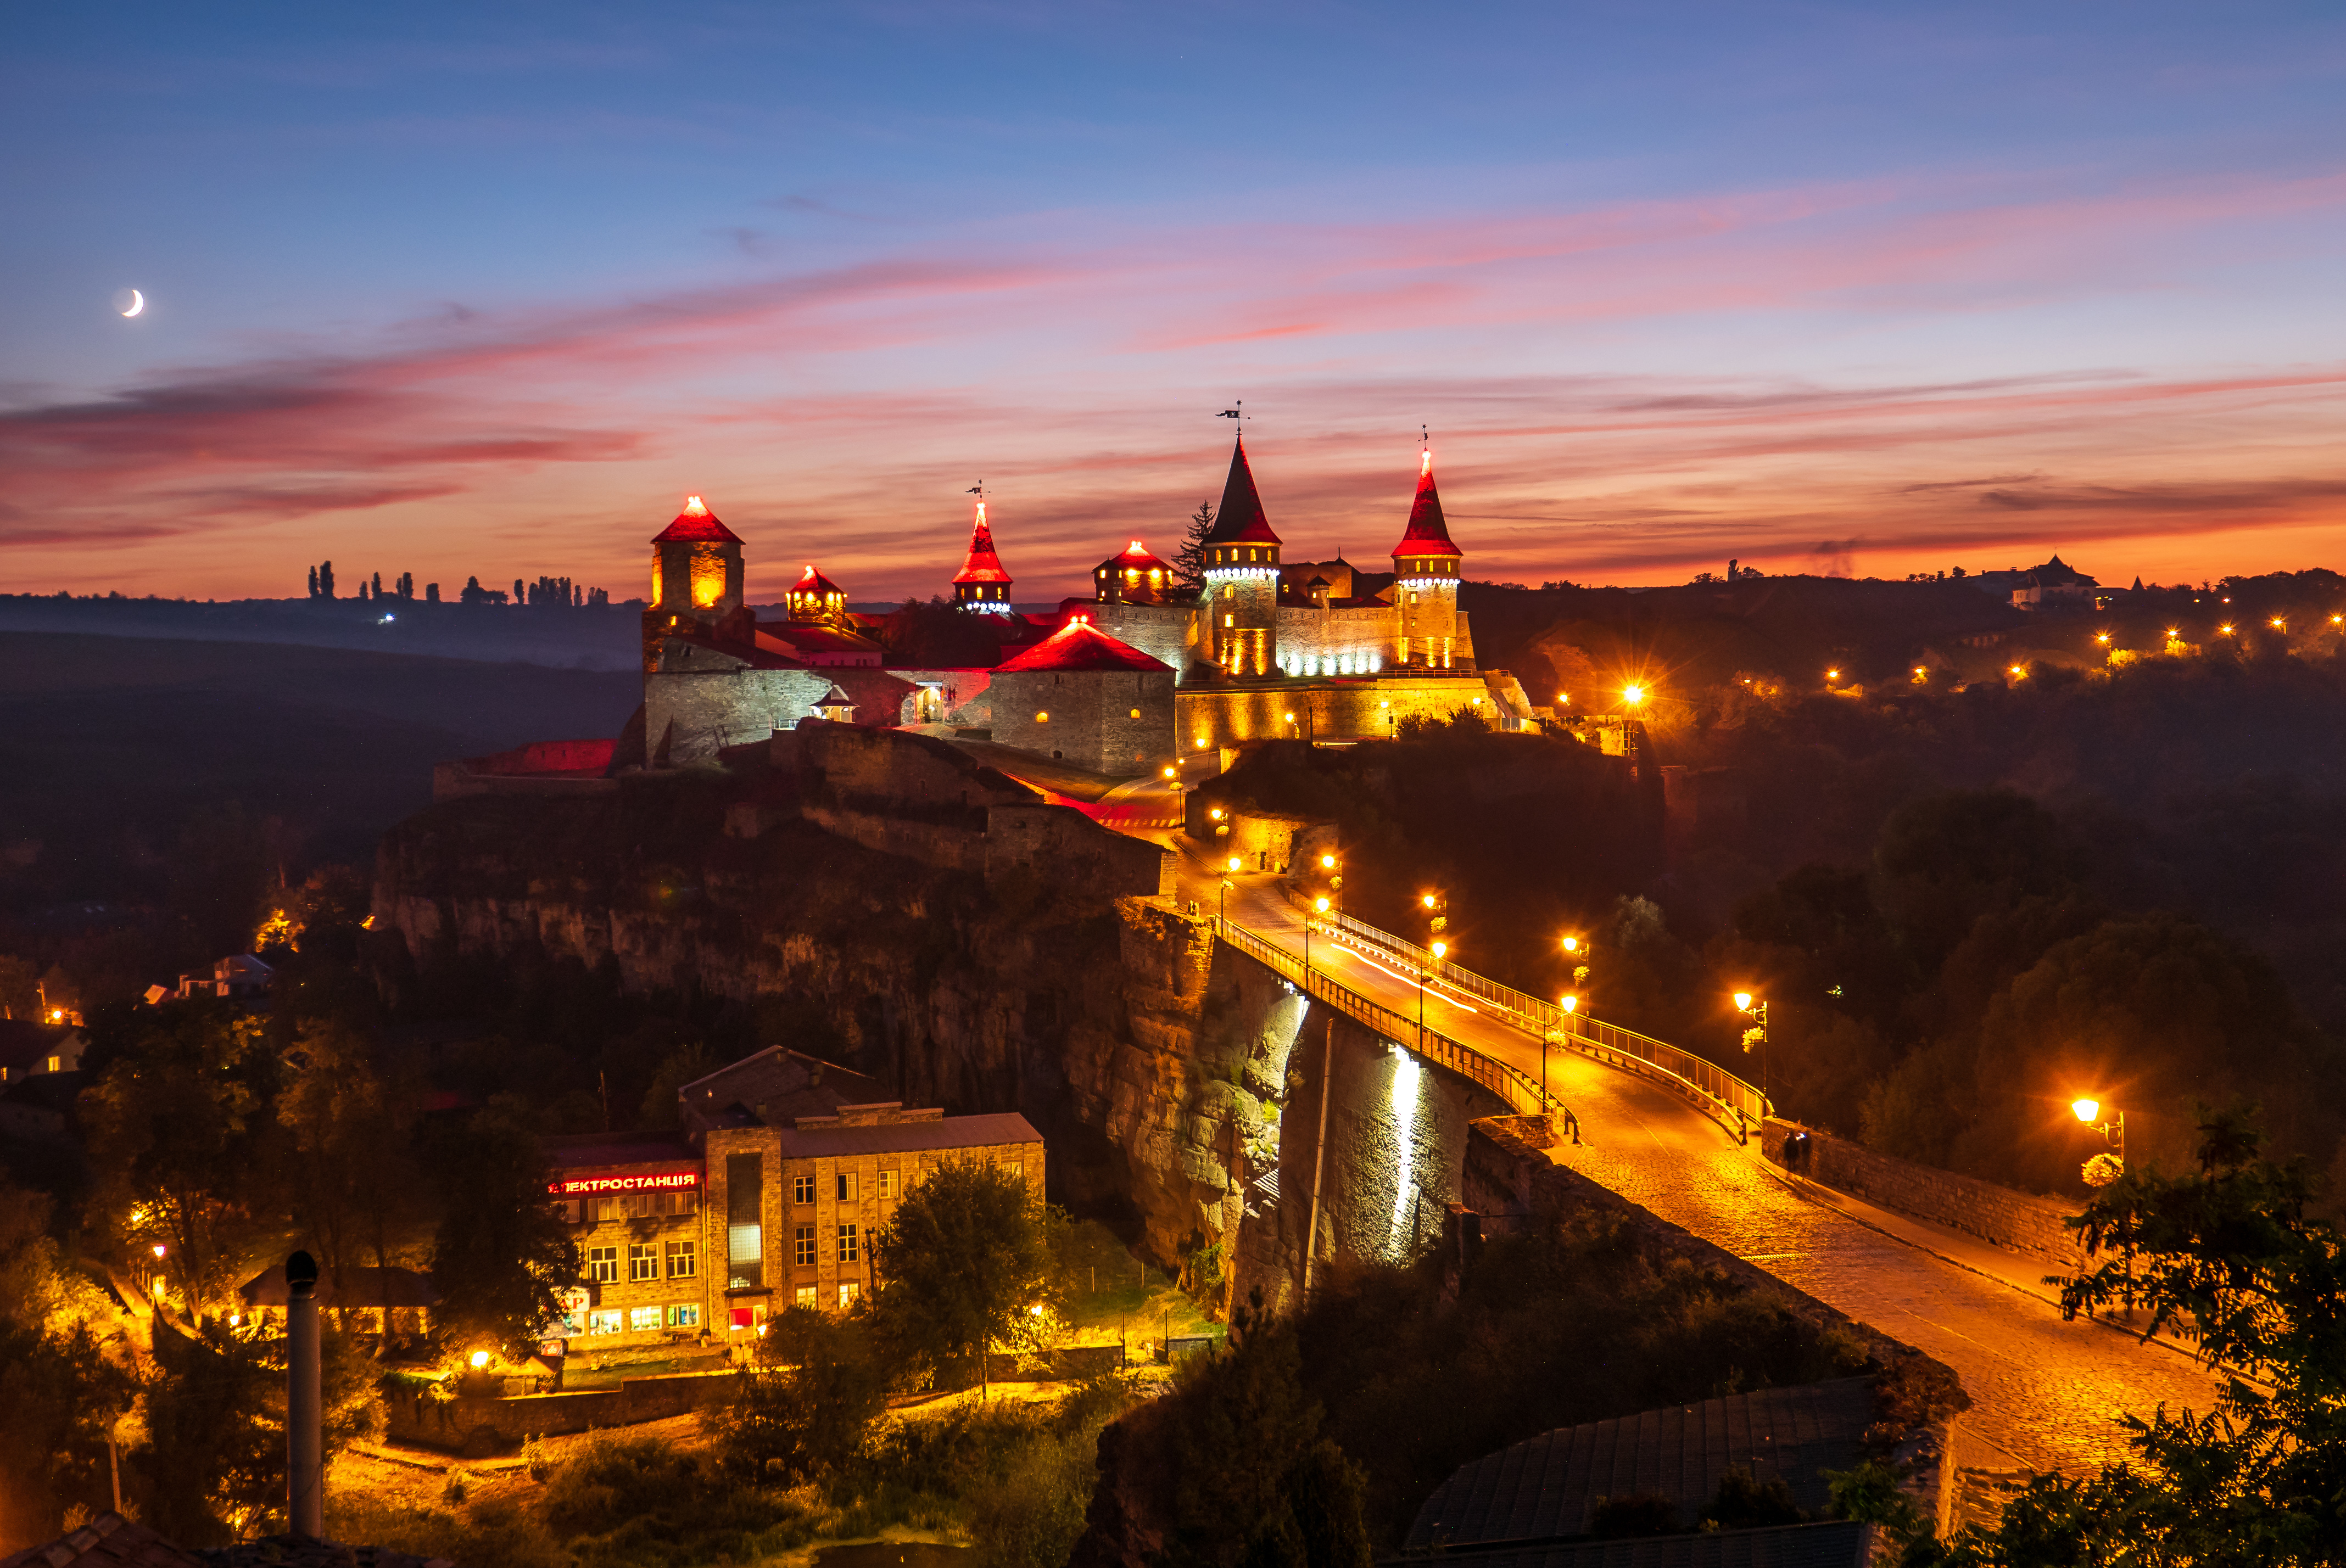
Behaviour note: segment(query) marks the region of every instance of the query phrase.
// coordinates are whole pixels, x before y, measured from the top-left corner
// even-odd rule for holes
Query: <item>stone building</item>
[[[992,736],[995,742],[1074,762],[1091,771],[1112,774],[1142,772],[1163,750],[1174,717],[1174,671],[1162,661],[1098,631],[1085,612],[1076,612],[1057,633],[996,667],[992,676]]]
[[[700,1207],[702,1161],[682,1134],[622,1133],[556,1136],[546,1141],[555,1173],[549,1199],[572,1231],[582,1258],[582,1278],[565,1294],[557,1336],[586,1350],[659,1342],[671,1336],[697,1336],[709,1322],[709,1294],[703,1262],[707,1253]]]
[[[946,1117],[940,1109],[906,1109],[895,1102],[845,1103],[841,1096],[877,1087],[862,1075],[776,1046],[681,1088],[682,1131],[581,1135],[547,1140],[555,1172],[548,1197],[576,1236],[583,1276],[562,1295],[562,1317],[552,1331],[577,1354],[689,1338],[753,1335],[776,1313],[792,1305],[849,1310],[872,1288],[871,1241],[907,1191],[943,1165],[973,1161],[1006,1170],[1041,1196],[1046,1164],[1040,1135],[1016,1114]]]
[[[946,1117],[940,1109],[907,1110],[894,1103],[840,1106],[832,1115],[794,1117],[782,1126],[758,1122],[712,1128],[705,1136],[710,1237],[722,1239],[722,1278],[710,1278],[711,1305],[721,1305],[721,1326],[729,1331],[750,1330],[790,1305],[849,1311],[873,1286],[871,1237],[892,1219],[903,1196],[942,1166],[961,1162],[990,1165],[1027,1184],[1039,1201],[1044,1186],[1044,1151],[1040,1135],[1018,1114]]]

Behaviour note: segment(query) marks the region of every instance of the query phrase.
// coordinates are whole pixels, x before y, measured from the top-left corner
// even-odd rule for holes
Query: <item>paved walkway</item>
[[[2120,1412],[2151,1413],[2158,1405],[2210,1409],[2218,1383],[2182,1352],[2098,1322],[2061,1320],[2040,1264],[1954,1232],[1905,1218],[1786,1176],[1691,1105],[1658,1085],[1556,1048],[1545,1052],[1548,1081],[1581,1119],[1584,1145],[1557,1148],[1553,1157],[1806,1292],[1934,1356],[1957,1369],[1975,1404],[1964,1423],[1962,1462],[2079,1473],[2127,1455]],[[1538,1076],[1543,1070],[1541,1044],[1477,1007],[1472,998],[1433,988],[1424,993],[1426,1024]],[[1420,992],[1410,974],[1334,942],[1313,940],[1311,965],[1396,1011],[1414,1016]],[[1297,952],[1301,949],[1301,923],[1270,876],[1245,873],[1231,880],[1229,917]],[[1222,881],[1170,835],[1154,835],[1180,853],[1180,897],[1214,911]]]

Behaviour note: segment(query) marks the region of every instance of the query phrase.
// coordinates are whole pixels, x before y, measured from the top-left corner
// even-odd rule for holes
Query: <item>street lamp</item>
[[[1308,978],[1311,969],[1309,947],[1311,920],[1308,914],[1304,922],[1303,937],[1304,961],[1303,965],[1308,987]],[[1329,897],[1320,896],[1313,901],[1313,912],[1324,917],[1331,906]]]
[[[1544,1031],[1542,1038],[1542,1106],[1545,1111],[1548,1096],[1548,1038]],[[1562,1028],[1568,1033],[1572,1015],[1576,1013],[1578,1000],[1576,994],[1566,993],[1560,999],[1559,1006],[1564,1016]]]
[[[1625,703],[1634,708],[1644,700],[1646,694],[1644,687],[1632,683],[1624,688],[1623,697]]]
[[[1561,939],[1561,948],[1574,966],[1572,976],[1573,984],[1586,988],[1589,982],[1590,971],[1589,961],[1593,953],[1593,944],[1578,934],[1567,934]]]
[[[1219,886],[1220,901],[1219,906],[1219,917],[1222,923],[1227,924],[1227,897],[1233,885],[1229,877],[1226,876],[1220,880]],[[1231,869],[1235,871],[1236,864],[1233,860]]]
[[[1744,1032],[1741,1047],[1748,1054],[1756,1045],[1760,1048],[1762,1063],[1762,1108],[1764,1115],[1770,1105],[1768,1044],[1768,1003],[1747,991],[1733,993],[1732,1001],[1738,1012],[1752,1018],[1755,1024]]]
[[[2122,1110],[2113,1110],[2106,1119],[2101,1116],[2104,1108],[2100,1103],[2091,1098],[2081,1098],[2072,1103],[2071,1109],[2078,1121],[2102,1135],[2106,1141],[2115,1146],[2116,1160],[2122,1172],[2125,1167],[2125,1117]]]

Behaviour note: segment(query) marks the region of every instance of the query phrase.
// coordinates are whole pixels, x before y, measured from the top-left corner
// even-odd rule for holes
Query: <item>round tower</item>
[[[1235,446],[1225,490],[1211,530],[1202,543],[1204,586],[1198,612],[1207,617],[1204,641],[1216,663],[1233,678],[1268,677],[1277,667],[1276,616],[1281,542],[1267,521],[1239,437]]]
[[[1392,550],[1396,579],[1392,587],[1396,631],[1395,661],[1402,667],[1422,669],[1472,668],[1474,657],[1457,605],[1462,553],[1449,536],[1432,472],[1430,446],[1422,454],[1421,475],[1403,537]]]
[[[722,524],[698,495],[689,496],[683,510],[653,541],[650,600],[644,615],[644,649],[647,672],[657,669],[659,639],[678,632],[707,634],[744,604],[745,575],[741,540]]]

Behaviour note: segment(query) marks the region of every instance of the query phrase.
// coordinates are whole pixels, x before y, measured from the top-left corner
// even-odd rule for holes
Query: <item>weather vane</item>
[[[984,495],[983,480],[976,484],[964,493],[972,494],[978,495],[982,500]]]
[[[1235,407],[1221,412],[1216,417],[1229,418],[1235,420],[1242,420],[1242,400],[1239,400]]]

